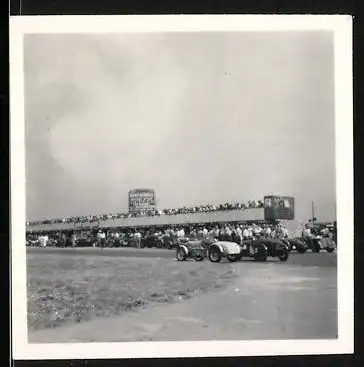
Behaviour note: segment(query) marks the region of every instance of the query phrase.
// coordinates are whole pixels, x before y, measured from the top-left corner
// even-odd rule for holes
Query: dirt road
[[[337,337],[337,293],[336,266],[294,265],[275,261],[264,263],[244,261],[231,265],[238,274],[235,282],[224,291],[201,295],[172,304],[158,305],[116,317],[95,319],[84,323],[47,330],[36,331],[29,334],[29,342],[41,343],[52,342],[85,342],[156,341],[206,340],[271,339],[317,339]],[[333,258],[334,254],[323,254],[322,258]],[[297,259],[304,260],[302,256]]]

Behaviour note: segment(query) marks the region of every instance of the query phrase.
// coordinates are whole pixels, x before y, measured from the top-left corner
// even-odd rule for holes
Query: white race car
[[[208,254],[209,260],[212,262],[220,262],[223,258],[227,258],[229,262],[234,262],[240,260],[242,256],[241,253],[241,247],[237,243],[226,241],[216,241],[209,245]]]

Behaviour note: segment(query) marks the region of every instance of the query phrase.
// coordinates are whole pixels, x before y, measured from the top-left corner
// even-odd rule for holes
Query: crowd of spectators
[[[293,232],[290,233],[281,223],[274,224],[262,223],[236,223],[193,225],[185,225],[139,228],[88,229],[75,231],[68,233],[61,231],[56,231],[38,234],[34,233],[27,233],[27,246],[58,246],[62,247],[73,246],[99,246],[102,241],[105,246],[118,247],[130,246],[133,247],[140,247],[144,246],[153,247],[165,247],[169,248],[169,244],[176,244],[179,239],[202,240],[207,240],[216,239],[222,241],[231,241],[242,245],[242,241],[257,238],[285,239],[300,236],[307,238],[318,235],[325,237],[331,235],[336,243],[336,223],[332,224],[331,223],[314,226],[307,224],[302,229],[301,235]]]
[[[247,240],[260,237],[269,238],[288,238],[290,235],[287,229],[280,224],[275,225],[254,223],[250,224],[238,224],[229,223],[220,225],[188,225],[172,227],[156,228],[123,229],[119,228],[107,230],[99,230],[95,231],[87,230],[82,232],[74,233],[68,238],[61,231],[42,235],[30,234],[26,237],[28,245],[36,245],[37,241],[39,246],[44,246],[63,243],[67,246],[77,246],[78,241],[82,238],[88,237],[90,245],[97,245],[102,241],[106,242],[112,246],[129,246],[140,247],[145,240],[151,240],[157,247],[167,243],[174,243],[179,239],[187,238],[193,240],[213,239],[236,242],[241,244],[243,240]]]
[[[137,212],[114,213],[110,214],[94,215],[71,217],[66,217],[46,220],[30,221],[26,222],[26,226],[33,225],[46,225],[58,223],[88,223],[99,222],[111,219],[116,219],[136,217],[171,215],[196,213],[207,212],[211,212],[233,210],[244,210],[250,208],[259,208],[263,207],[263,203],[260,199],[259,201],[251,200],[246,203],[228,203],[217,205],[201,205],[189,207],[185,207],[170,209],[165,209],[159,210],[155,209]]]

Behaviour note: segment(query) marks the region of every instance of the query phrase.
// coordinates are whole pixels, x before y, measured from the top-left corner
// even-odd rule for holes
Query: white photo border
[[[350,354],[354,352],[354,282],[353,263],[354,235],[353,204],[354,200],[353,185],[353,132],[352,57],[352,17],[348,15],[142,15],[124,15],[120,16],[34,16],[10,17],[10,98],[11,190],[11,243],[12,315],[13,359],[87,359],[197,357],[327,354]],[[23,35],[30,33],[44,33],[48,34],[65,33],[91,33],[188,32],[222,31],[332,31],[334,35],[335,73],[335,131],[338,240],[340,244],[337,257],[338,277],[338,338],[333,340],[303,340],[164,342],[99,343],[28,344],[27,327],[26,252],[25,239],[25,169]]]

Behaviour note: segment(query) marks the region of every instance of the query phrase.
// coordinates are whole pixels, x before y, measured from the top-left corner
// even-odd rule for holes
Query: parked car
[[[36,247],[40,245],[39,240],[37,239],[28,239],[26,242],[26,246]]]
[[[163,247],[163,243],[161,237],[154,234],[150,234],[152,235],[147,235],[147,236],[141,239],[141,247],[145,247],[150,248],[154,247],[155,248],[161,248]]]
[[[138,241],[133,235],[129,234],[125,237],[125,241],[127,242],[127,246],[125,247],[138,247],[139,245]],[[140,246],[141,247],[145,247],[143,241],[141,241]]]
[[[268,257],[278,257],[282,261],[287,261],[289,254],[289,246],[280,240],[259,238],[261,239],[245,240],[242,244],[241,257],[249,257],[253,258],[257,261],[266,261]]]
[[[201,261],[205,259],[207,255],[207,248],[205,244],[202,240],[193,240],[185,239],[183,240],[179,240],[177,246],[176,253],[176,257],[178,261],[184,261],[190,258],[194,259],[196,261]]]
[[[96,242],[94,237],[92,236],[81,236],[77,238],[74,244],[75,247],[90,247],[94,246]]]

